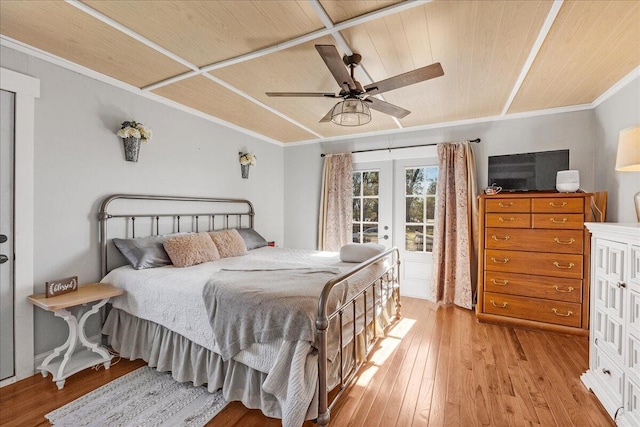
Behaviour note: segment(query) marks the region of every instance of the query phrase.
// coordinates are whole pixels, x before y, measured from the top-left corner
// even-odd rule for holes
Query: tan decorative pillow
[[[211,238],[218,250],[221,258],[233,257],[247,254],[247,249],[243,239],[236,229],[230,229],[228,230],[224,230],[212,232],[208,232]]]
[[[172,237],[166,240],[163,245],[174,266],[179,267],[183,267],[190,266],[206,262],[220,259],[219,251],[207,233],[193,233]]]

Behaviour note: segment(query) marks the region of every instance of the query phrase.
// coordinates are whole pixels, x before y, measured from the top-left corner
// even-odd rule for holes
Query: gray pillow
[[[250,250],[262,247],[267,246],[267,241],[257,232],[251,228],[245,228],[241,229],[237,229],[238,232],[243,239],[245,243],[247,250]]]
[[[172,264],[171,260],[168,255],[163,246],[164,241],[168,238],[177,235],[175,234],[144,237],[129,239],[112,238],[113,242],[118,249],[135,270],[144,269],[164,266]]]

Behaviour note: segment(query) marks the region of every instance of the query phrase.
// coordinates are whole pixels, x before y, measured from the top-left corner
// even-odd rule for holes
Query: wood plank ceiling
[[[405,128],[590,103],[640,64],[640,1],[599,0],[595,1],[504,0],[446,1],[293,0],[273,1],[108,1],[104,0],[30,1],[1,0],[0,5],[0,33],[4,39],[34,47],[271,139],[285,143]],[[329,98],[268,98],[265,91],[339,92],[338,86],[315,49],[314,44],[335,44],[341,54],[355,52],[363,55],[362,66],[356,69],[356,78],[364,85],[440,61],[445,76],[382,94],[384,100],[412,111],[400,121],[372,109],[372,122],[356,128],[318,122],[337,101]]]

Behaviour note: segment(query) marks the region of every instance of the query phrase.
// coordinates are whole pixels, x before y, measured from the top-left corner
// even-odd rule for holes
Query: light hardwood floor
[[[424,300],[403,298],[402,319],[394,326],[372,355],[368,366],[360,372],[356,382],[342,398],[332,412],[332,426],[563,426],[615,426],[592,394],[586,390],[578,378],[588,367],[588,342],[586,338],[532,331],[478,323],[473,312],[452,307],[436,310],[434,305]],[[0,389],[0,426],[31,426],[48,425],[44,414],[110,381],[143,365],[141,361],[121,361],[109,370],[86,370],[69,378],[63,390],[59,392],[49,378],[43,378],[38,374],[30,378]],[[209,427],[279,426],[279,420],[269,419],[256,410],[248,410],[241,403],[233,402],[209,423]],[[306,421],[305,427],[315,425]]]

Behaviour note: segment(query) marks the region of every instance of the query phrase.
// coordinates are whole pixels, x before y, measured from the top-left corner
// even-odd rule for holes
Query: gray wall
[[[97,233],[97,211],[100,198],[112,193],[137,193],[248,198],[254,203],[256,211],[256,227],[268,240],[283,241],[283,148],[249,136],[7,48],[1,47],[0,52],[0,66],[41,79],[41,96],[35,103],[35,149],[34,292],[44,292],[44,281],[78,274],[81,284],[99,280]],[[153,130],[153,139],[142,146],[138,163],[125,162],[121,140],[114,134],[121,122],[133,117]],[[36,308],[35,313],[35,354],[50,350],[63,342],[67,334],[64,321]],[[241,179],[238,155],[239,150],[248,150],[257,155],[257,165],[251,168],[249,180]],[[93,333],[97,333],[97,323],[94,319]]]
[[[640,190],[640,172],[619,172],[615,171],[617,144],[620,130],[630,127],[640,125],[640,78],[636,78],[630,83],[595,109],[597,143],[595,155],[595,178],[600,190],[608,190],[608,203],[607,222],[637,222],[633,200],[634,194]]]
[[[487,156],[568,148],[570,152],[570,168],[579,170],[582,190],[592,191],[598,187],[594,183],[594,157],[596,140],[594,113],[592,109],[583,111],[475,124],[404,133],[398,135],[329,141],[319,144],[292,146],[285,147],[285,234],[285,245],[289,247],[310,248],[315,249],[317,245],[317,226],[322,165],[321,153],[331,153],[371,148],[385,148],[391,146],[402,146],[481,138],[482,142],[474,147],[478,177],[479,190],[487,185]]]

